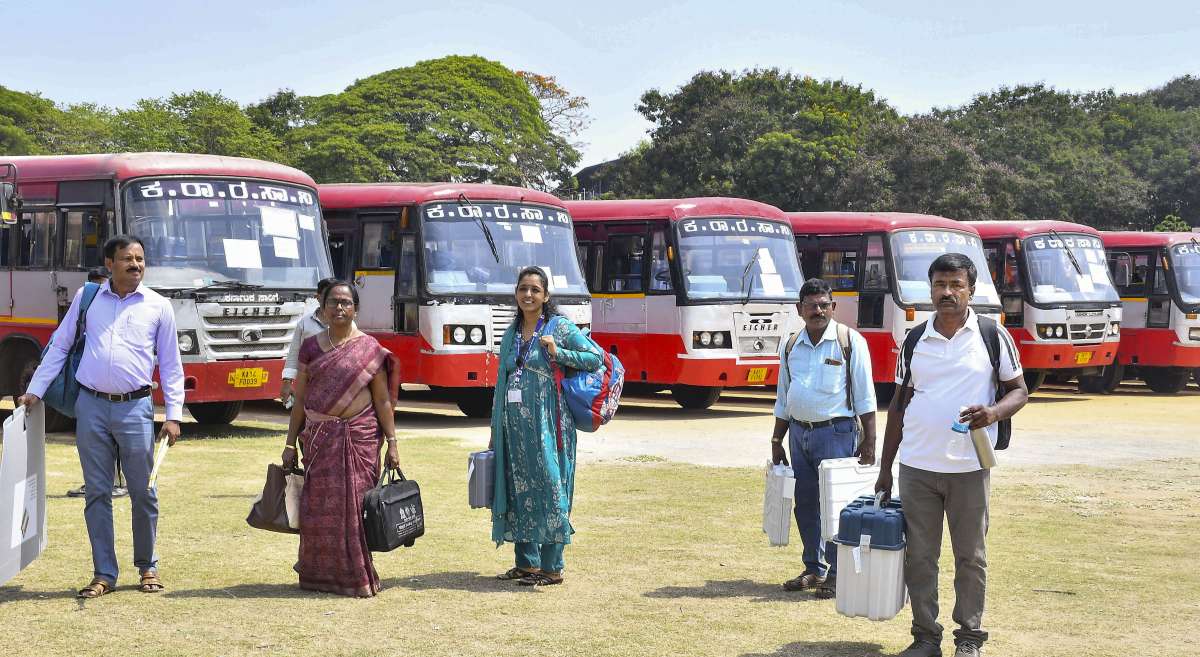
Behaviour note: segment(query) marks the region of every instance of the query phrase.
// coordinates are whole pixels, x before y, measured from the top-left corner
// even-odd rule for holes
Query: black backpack
[[[980,315],[978,319],[980,330],[993,368],[997,402],[1006,394],[1000,378],[999,362],[1001,346],[999,333],[1001,329],[996,321],[990,318]],[[917,343],[925,332],[928,320],[914,327],[905,338],[902,351],[905,373],[898,394],[910,383],[912,358]],[[1011,436],[1011,418],[999,421],[995,450],[1008,449]],[[1005,345],[1010,351],[1010,357],[1015,361],[1015,356],[1011,352],[1011,346]]]

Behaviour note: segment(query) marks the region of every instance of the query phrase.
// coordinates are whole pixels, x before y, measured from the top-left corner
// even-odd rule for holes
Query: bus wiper
[[[747,277],[751,275],[751,270],[754,264],[758,261],[760,254],[760,250],[756,248],[752,257],[745,266],[742,273],[740,287],[745,291],[743,305],[748,304],[752,291],[753,278],[749,280],[750,285],[747,285]]]
[[[180,292],[194,292],[211,289],[260,289],[264,287],[263,285],[234,280],[216,280],[201,286],[190,288],[185,288]]]
[[[1083,270],[1070,248],[1066,246],[1065,242],[1055,230],[1052,229],[1048,231],[1051,236],[1059,241],[1064,251],[1075,269],[1080,276],[1084,274]]]
[[[484,221],[481,212],[474,217],[478,225],[482,231],[487,241],[494,258],[497,263],[501,261],[494,238],[490,230]],[[460,193],[457,200],[460,205],[468,205],[478,208],[462,193]]]

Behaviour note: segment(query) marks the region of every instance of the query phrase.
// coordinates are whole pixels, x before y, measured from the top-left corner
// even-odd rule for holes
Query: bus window
[[[1154,270],[1152,290],[1151,294],[1158,295],[1168,295],[1167,281],[1168,273],[1164,266],[1164,263],[1160,263]]]
[[[603,243],[594,243],[590,244],[581,244],[580,247],[586,266],[584,273],[590,290],[598,291],[603,289],[603,268],[602,266],[605,248]]]
[[[396,292],[397,296],[415,298],[417,293],[416,276],[416,256],[415,235],[408,234],[401,237],[400,259]]]
[[[6,225],[0,228],[0,266],[7,267],[11,265],[11,258],[10,256],[12,244],[15,238],[16,232],[13,228]]]
[[[609,238],[606,259],[604,288],[605,292],[642,292],[642,272],[644,271],[645,235],[614,235]]]
[[[70,269],[95,267],[101,264],[101,248],[100,237],[101,223],[99,215],[96,211],[80,211],[72,210],[66,212],[63,266]]]
[[[49,210],[47,211],[23,212],[22,216],[18,266],[25,267],[45,268],[51,265],[56,229],[56,212]]]
[[[827,251],[822,254],[821,277],[829,283],[834,291],[854,290],[858,263],[858,253],[854,251],[839,251]]]
[[[871,291],[886,291],[888,287],[888,277],[884,254],[882,237],[877,235],[867,236],[867,251],[864,263],[864,272],[863,289]]]
[[[662,229],[655,229],[651,236],[651,274],[649,286],[651,291],[673,291],[669,261],[667,257],[666,231]]]
[[[367,269],[395,268],[394,231],[392,225],[381,222],[363,223],[363,236],[360,266]]]

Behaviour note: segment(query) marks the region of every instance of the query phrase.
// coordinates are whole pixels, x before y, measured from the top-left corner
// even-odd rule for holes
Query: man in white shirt
[[[887,496],[892,486],[892,466],[898,452],[900,460],[900,498],[903,504],[907,546],[905,580],[912,604],[914,641],[899,657],[941,657],[942,626],[938,622],[938,570],[944,515],[949,529],[955,561],[955,604],[952,618],[960,627],[954,631],[957,657],[977,657],[988,635],[982,628],[986,579],[986,536],[988,525],[990,470],[981,468],[969,436],[950,429],[957,419],[973,428],[985,428],[994,446],[997,436],[997,422],[1011,417],[1025,405],[1028,396],[1015,346],[1006,330],[969,309],[978,271],[968,257],[952,252],[939,257],[930,265],[931,297],[935,304],[935,317],[912,331],[923,330],[911,351],[911,364],[906,364],[903,350],[897,366],[897,390],[889,408],[880,472],[875,489]],[[998,333],[998,363],[994,369],[984,331]],[[997,379],[1004,393],[997,394]]]

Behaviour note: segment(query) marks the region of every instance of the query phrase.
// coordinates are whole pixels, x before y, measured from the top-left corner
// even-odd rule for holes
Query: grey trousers
[[[912,605],[914,638],[936,644],[941,642],[943,627],[938,622],[938,565],[942,541],[943,517],[947,519],[955,564],[954,582],[955,602],[952,618],[959,627],[953,632],[956,642],[969,640],[982,645],[989,636],[981,627],[986,590],[986,538],[989,516],[990,469],[966,473],[938,473],[900,465],[899,490],[905,519],[907,547],[905,566],[905,579]]]

